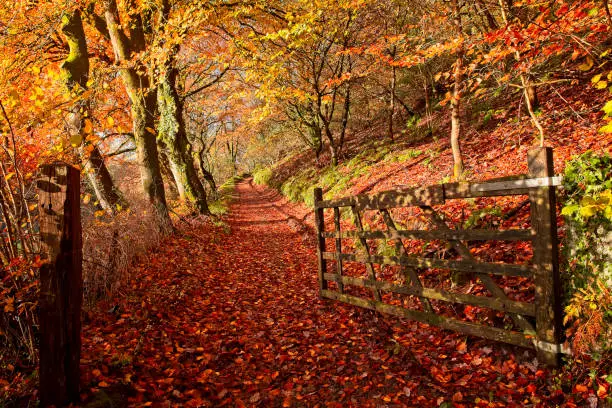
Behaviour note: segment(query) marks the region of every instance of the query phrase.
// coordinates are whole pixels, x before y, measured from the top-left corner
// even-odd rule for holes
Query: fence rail
[[[553,366],[559,365],[561,351],[561,319],[555,187],[561,183],[561,177],[554,177],[552,152],[551,148],[539,148],[528,153],[528,174],[491,180],[477,183],[450,183],[413,189],[398,189],[371,195],[361,195],[323,201],[323,191],[317,187],[314,192],[315,220],[318,240],[319,286],[321,297],[336,300],[357,306],[422,322],[472,335],[529,348],[536,349],[540,361]],[[498,197],[528,194],[531,214],[531,229],[485,230],[451,229],[432,206],[443,205],[447,200],[482,197]],[[464,242],[489,240],[504,241],[525,241],[531,243],[533,250],[531,264],[513,264],[477,261]],[[432,306],[430,300],[477,306],[508,313],[518,329],[511,330],[469,322],[437,313]],[[491,296],[480,296],[425,287],[419,277],[419,270],[431,268],[457,271],[479,279]],[[462,259],[443,259],[410,255],[404,245],[404,239],[431,240],[446,240]],[[491,276],[518,276],[532,279],[535,287],[534,303],[511,300]],[[398,230],[389,209],[401,207],[419,207],[433,228],[426,230]],[[421,303],[422,311],[386,303],[384,293],[417,296]],[[400,267],[405,283],[399,284],[378,278],[374,265],[395,265]],[[385,256],[372,254],[368,240],[394,241],[397,256]],[[384,221],[386,230],[364,230],[362,216],[365,211],[378,211]],[[367,276],[359,277],[344,275],[346,262],[357,262],[365,265]],[[341,230],[340,208],[350,208],[355,230]],[[357,240],[362,253],[343,253],[343,240]],[[347,287],[365,288],[373,294],[371,299],[347,293]],[[324,211],[333,209],[333,231],[326,231]],[[335,251],[327,251],[327,239],[333,239]],[[329,270],[327,261],[334,261],[336,270]],[[330,289],[328,282],[335,282],[334,290]]]

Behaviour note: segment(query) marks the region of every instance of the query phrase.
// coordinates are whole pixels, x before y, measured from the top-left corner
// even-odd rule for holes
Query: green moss
[[[386,241],[382,239],[378,245],[378,246],[376,251],[378,255],[383,256],[387,256],[389,257],[401,255],[397,252],[395,244],[390,244]]]
[[[404,162],[412,160],[418,157],[424,153],[420,150],[412,149],[408,149],[397,155],[394,155],[387,159],[393,162]]]
[[[269,185],[269,183],[273,175],[273,173],[271,169],[266,167],[255,171],[253,175],[253,180],[255,184],[260,185]]]
[[[297,176],[291,178],[281,186],[281,190],[282,194],[286,196],[289,200],[293,202],[297,202],[304,201],[304,197],[307,195],[307,191],[312,188],[310,180],[301,176]]]
[[[217,200],[210,202],[208,205],[210,211],[213,215],[220,216],[224,215],[229,211],[229,206],[235,197],[234,192],[236,184],[244,178],[244,174],[239,176],[234,176],[228,179],[219,187],[218,191],[219,195]]]

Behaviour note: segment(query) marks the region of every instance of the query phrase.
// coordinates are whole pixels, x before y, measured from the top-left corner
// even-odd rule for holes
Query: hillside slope
[[[453,165],[449,141],[450,127],[447,111],[438,109],[429,121],[421,119],[416,126],[406,127],[403,134],[392,144],[385,138],[383,129],[376,128],[365,129],[349,138],[344,153],[344,159],[337,168],[319,165],[328,163],[328,156],[324,154],[318,164],[310,151],[303,151],[276,164],[273,168],[269,184],[281,190],[292,200],[310,203],[312,187],[316,185],[324,188],[325,198],[382,191],[401,186],[418,186],[435,184],[449,180]],[[507,98],[496,103],[500,108],[477,112],[475,100],[464,114],[462,144],[467,180],[479,181],[492,178],[525,173],[527,169],[527,151],[537,144],[537,133],[518,98]],[[540,97],[543,102],[540,119],[546,131],[545,145],[554,148],[555,173],[562,173],[567,159],[590,150],[596,152],[610,152],[612,145],[612,135],[597,132],[603,124],[601,109],[607,96],[585,84],[543,91]],[[430,124],[434,130],[433,136],[424,136]]]

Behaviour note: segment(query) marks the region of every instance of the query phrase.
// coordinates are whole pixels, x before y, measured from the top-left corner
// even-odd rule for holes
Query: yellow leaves
[[[7,102],[7,106],[11,108],[15,107],[18,103],[20,98],[19,95],[16,90],[12,90],[9,94]]]
[[[101,210],[99,210],[94,212],[94,216],[98,218],[101,217],[103,217],[105,215],[105,211]]]
[[[91,195],[89,194],[85,194],[85,196],[83,198],[83,202],[84,204],[88,204],[89,203],[91,199]]]
[[[591,82],[596,89],[603,89],[607,88],[608,83],[606,80],[602,80],[602,76],[603,75],[599,74],[594,76],[591,80]],[[610,77],[610,74],[607,76]]]
[[[578,69],[582,71],[588,71],[593,68],[594,64],[594,61],[592,57],[591,56],[587,56],[585,60],[585,62],[578,66]]]
[[[109,116],[107,119],[107,125],[112,128],[114,126],[115,122],[113,118],[114,117]]]
[[[60,78],[60,72],[57,70],[52,68],[48,68],[46,72],[47,72],[47,76],[50,80],[54,81],[58,81]]]
[[[598,130],[599,133],[607,134],[611,134],[612,132],[612,121],[609,121],[609,122]]]
[[[600,194],[598,198],[586,196],[581,200],[580,207],[580,215],[587,219],[601,212],[608,218],[612,218],[612,190],[606,190]]]
[[[6,173],[5,180],[8,181],[14,176],[15,176],[15,173],[13,172],[11,172],[7,174]]]
[[[586,219],[590,218],[596,215],[601,214],[612,221],[612,190],[608,189],[597,195],[591,196],[586,196],[577,204],[569,205],[563,208],[562,215],[573,216],[574,214],[578,214],[582,217]]]
[[[82,134],[78,133],[77,134],[73,134],[70,138],[70,143],[73,147],[77,147],[80,146],[83,140]]]
[[[29,98],[29,100],[37,102],[43,102],[41,101],[43,100],[38,98],[44,96],[45,92],[44,91],[41,87],[38,86],[33,88],[33,91]]]
[[[612,100],[608,101],[607,101],[603,108],[601,110],[605,112],[606,116],[612,116]]]
[[[595,83],[595,88],[601,90],[607,88],[608,84],[608,82],[606,81],[599,81],[596,85]]]
[[[595,75],[591,80],[591,83],[594,84],[598,83],[601,79],[602,75],[601,74],[597,74],[599,75]]]

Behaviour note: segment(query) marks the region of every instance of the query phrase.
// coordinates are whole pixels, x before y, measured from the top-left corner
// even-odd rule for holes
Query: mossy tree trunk
[[[160,170],[167,183],[166,185],[168,189],[167,192],[167,196],[174,197],[180,197],[181,194],[177,185],[173,171],[171,168],[171,164],[168,158],[166,149],[162,142],[158,139],[157,143],[158,145],[158,154],[160,165]]]
[[[116,188],[109,172],[106,166],[102,155],[96,144],[87,140],[88,135],[84,133],[86,117],[89,111],[89,104],[87,98],[74,104],[71,108],[66,128],[73,144],[80,144],[79,154],[88,179],[95,193],[97,200],[103,209],[110,212],[115,212],[118,205],[125,207],[126,203]],[[69,53],[61,66],[63,80],[66,88],[75,96],[82,94],[87,88],[90,67],[86,39],[81,16],[79,10],[75,10],[62,16],[61,31],[69,45]]]
[[[158,137],[165,146],[173,175],[181,198],[193,205],[200,214],[209,214],[206,194],[195,167],[191,152],[191,146],[187,137],[183,113],[184,108],[182,100],[177,90],[177,70],[174,66],[174,60],[173,55],[168,61],[166,71],[157,88],[157,102],[160,115],[158,130]]]
[[[156,94],[150,88],[151,81],[146,72],[145,68],[132,61],[133,53],[141,52],[146,49],[143,21],[139,16],[132,16],[129,23],[130,29],[130,38],[122,31],[116,0],[104,0],[105,11],[104,15],[116,62],[124,67],[119,70],[131,103],[133,130],[143,189],[146,197],[155,210],[159,229],[167,233],[172,226],[167,207],[163,182],[159,164],[155,130],[155,115],[157,111]]]

